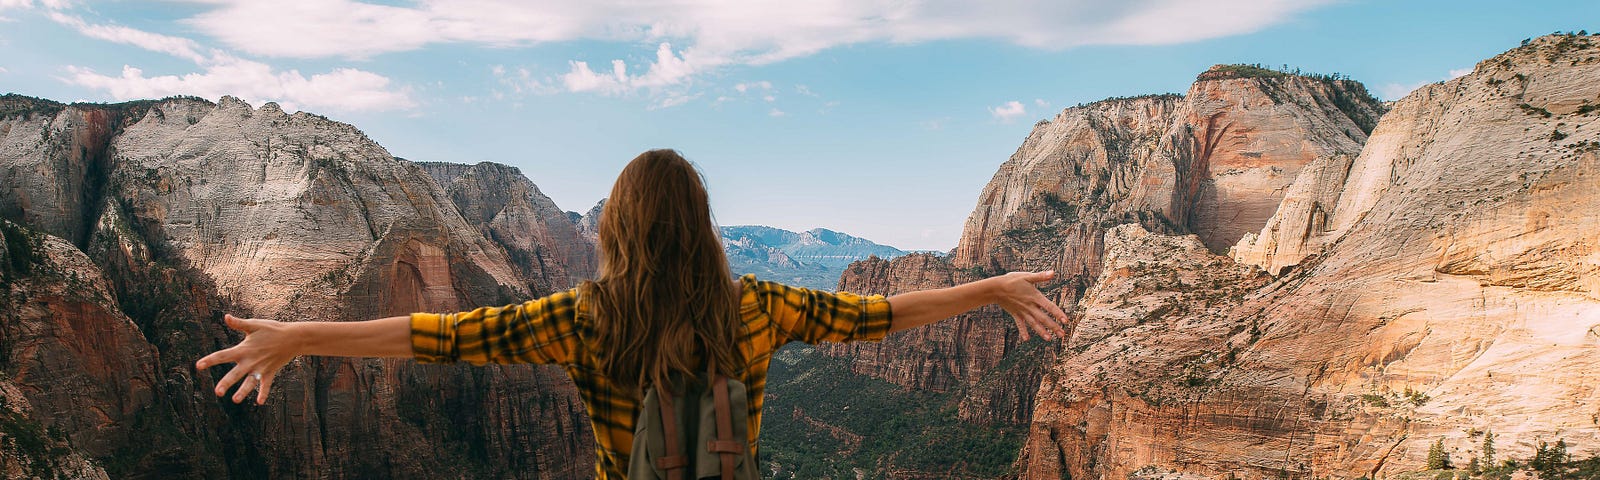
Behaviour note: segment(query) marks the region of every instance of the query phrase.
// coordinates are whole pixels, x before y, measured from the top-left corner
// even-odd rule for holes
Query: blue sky
[[[585,211],[604,195],[622,165],[645,148],[676,148],[700,165],[710,184],[715,213],[722,224],[762,224],[797,230],[823,226],[905,249],[947,250],[954,246],[984,184],[1024,139],[1035,122],[1076,104],[1108,97],[1185,91],[1197,73],[1216,63],[1260,63],[1350,75],[1384,99],[1396,99],[1420,85],[1453,77],[1526,38],[1552,32],[1600,29],[1600,2],[1399,1],[1253,0],[1034,1],[846,0],[684,0],[655,6],[618,1],[556,2],[535,6],[500,0],[437,0],[426,2],[281,1],[76,2],[69,0],[0,0],[0,90],[66,101],[115,101],[183,94],[212,98],[231,93],[255,105],[270,101],[354,124],[397,156],[418,160],[463,162],[492,161],[518,166],[565,210]]]

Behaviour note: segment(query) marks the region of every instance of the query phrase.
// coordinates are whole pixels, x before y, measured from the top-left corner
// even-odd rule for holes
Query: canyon
[[[948,256],[911,255],[890,260],[869,260],[851,266],[840,280],[839,289],[889,294],[953,285],[1009,271],[1056,271],[1056,279],[1040,288],[1082,324],[1078,339],[1096,334],[1077,306],[1096,284],[1104,265],[1107,231],[1129,223],[1159,234],[1195,234],[1209,249],[1222,251],[1268,221],[1289,186],[1309,164],[1357,155],[1384,108],[1360,83],[1330,76],[1297,75],[1241,65],[1219,65],[1199,75],[1186,94],[1113,99],[1069,108],[1038,125],[978,196],[978,205],[968,219],[960,243]],[[880,343],[821,346],[819,351],[849,360],[855,373],[891,382],[909,390],[946,392],[960,421],[1005,430],[1025,431],[1035,422],[1039,385],[1067,351],[1037,339],[1024,342],[1007,314],[992,306],[920,329],[896,334]],[[930,470],[907,476],[930,479],[972,472]]]
[[[1600,37],[1560,34],[1535,39],[1386,105],[1349,78],[1222,64],[1200,73],[1186,93],[1117,98],[1075,106],[1037,124],[979,194],[957,247],[947,254],[907,253],[830,231],[787,232],[766,227],[725,227],[724,242],[736,269],[811,281],[854,292],[889,294],[953,285],[1008,271],[1055,270],[1058,278],[1041,286],[1076,322],[1068,342],[1024,341],[1007,314],[991,306],[878,342],[786,347],[773,358],[762,456],[779,478],[1381,478],[1421,470],[1436,443],[1464,462],[1491,431],[1505,456],[1527,457],[1540,441],[1564,440],[1580,456],[1600,451],[1600,224]],[[583,214],[562,211],[516,168],[492,163],[466,165],[398,159],[352,126],[269,104],[181,97],[116,104],[69,104],[7,94],[0,99],[0,435],[0,468],[7,477],[112,478],[465,478],[587,478],[593,470],[593,442],[583,407],[559,368],[418,365],[407,361],[299,359],[285,371],[268,406],[237,406],[213,397],[208,388],[225,369],[195,371],[192,360],[240,339],[220,325],[223,312],[271,318],[345,320],[515,302],[575,285],[599,267],[592,240],[603,202]]]
[[[1027,478],[1158,478],[1234,476],[1240,478],[1379,478],[1422,469],[1435,442],[1462,462],[1476,454],[1484,432],[1496,433],[1502,456],[1530,457],[1538,442],[1562,439],[1581,457],[1600,451],[1600,399],[1593,387],[1600,378],[1600,288],[1600,224],[1596,110],[1600,108],[1600,41],[1585,34],[1544,36],[1478,64],[1470,74],[1420,88],[1389,106],[1358,155],[1329,155],[1306,164],[1266,224],[1224,251],[1198,228],[1195,235],[1154,240],[1121,226],[1106,236],[1105,268],[1084,301],[1078,334],[1046,374],[1019,467]]]

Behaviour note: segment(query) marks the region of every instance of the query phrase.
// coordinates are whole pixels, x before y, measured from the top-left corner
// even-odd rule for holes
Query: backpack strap
[[[677,427],[675,410],[672,403],[672,396],[661,386],[657,384],[656,389],[658,396],[666,450],[667,455],[655,460],[655,467],[666,470],[669,480],[682,480],[684,471],[688,464],[688,457],[683,454],[679,444],[680,440]]]
[[[728,378],[717,373],[714,361],[708,361],[708,370],[713,382],[712,387],[717,428],[717,439],[708,442],[708,451],[719,454],[721,462],[722,480],[733,480],[735,455],[740,453],[746,447],[733,438],[730,401],[727,389]]]

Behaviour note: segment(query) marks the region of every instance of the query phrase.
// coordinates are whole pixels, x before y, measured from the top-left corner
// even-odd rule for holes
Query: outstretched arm
[[[942,320],[985,305],[998,304],[1016,320],[1023,340],[1028,340],[1030,331],[1046,339],[1064,338],[1068,333],[1062,325],[1070,325],[1070,320],[1060,307],[1045,297],[1034,285],[1054,279],[1054,271],[1041,272],[1016,272],[946,288],[905,293],[889,297],[892,313],[891,332],[909,329]]]
[[[245,339],[233,347],[215,352],[199,360],[195,367],[203,369],[226,363],[237,364],[215,385],[214,394],[221,396],[236,383],[240,385],[232,398],[235,403],[242,402],[253,390],[257,390],[257,404],[265,404],[274,377],[293,358],[302,355],[357,357],[412,357],[410,317],[402,316],[356,322],[284,322],[262,319],[241,319],[227,314],[224,319],[229,327],[245,333]]]

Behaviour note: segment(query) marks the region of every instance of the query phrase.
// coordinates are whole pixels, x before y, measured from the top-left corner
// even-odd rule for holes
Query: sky
[[[175,95],[236,96],[256,106],[269,101],[353,124],[396,156],[419,161],[496,162],[517,166],[563,209],[584,212],[606,195],[622,165],[647,148],[674,148],[699,165],[708,182],[715,216],[722,225],[759,224],[795,230],[826,227],[906,250],[953,249],[984,185],[1027,136],[1034,123],[1074,105],[1110,97],[1185,91],[1198,73],[1217,63],[1255,63],[1350,75],[1383,100],[1398,99],[1417,87],[1470,72],[1476,62],[1517,46],[1522,39],[1558,31],[1600,30],[1600,1],[1480,1],[1242,0],[999,0],[968,2],[941,0],[729,0],[520,2],[507,0],[361,1],[154,1],[0,0],[0,91],[66,101],[112,102]]]

